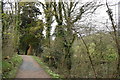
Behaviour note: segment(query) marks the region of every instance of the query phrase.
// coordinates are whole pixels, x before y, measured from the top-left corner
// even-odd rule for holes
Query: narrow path
[[[16,76],[16,78],[50,78],[50,77],[39,65],[31,56],[23,55],[21,55],[23,59],[23,61],[22,65],[21,65],[19,70]]]

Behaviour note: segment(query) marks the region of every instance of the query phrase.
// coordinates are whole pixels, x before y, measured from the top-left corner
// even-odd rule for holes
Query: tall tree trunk
[[[117,68],[117,75],[116,75],[119,79],[120,75],[120,44],[119,35],[118,37],[117,32],[118,32],[116,26],[114,22],[113,14],[111,13],[113,13],[110,8],[106,0],[106,6],[108,10],[107,11],[109,18],[110,19],[113,30],[113,38],[116,44],[117,51],[118,55]]]
[[[118,49],[118,63],[117,67],[118,73],[118,79],[120,76],[120,46]]]
[[[3,31],[4,33],[4,29],[3,20],[3,16],[1,15],[2,25],[2,36],[4,36]],[[0,11],[1,9],[1,13],[2,15],[4,13],[3,6],[3,0],[1,2],[1,6]]]
[[[70,78],[71,76],[71,72],[72,60],[71,61],[72,54],[70,53],[70,49],[69,47],[66,51],[66,58],[65,56],[67,66],[68,72],[68,73],[67,77]]]
[[[54,22],[52,20],[53,16],[51,12],[52,10],[52,2],[46,2],[48,1],[45,2],[44,11],[47,24],[46,22],[46,29],[47,27],[46,31],[46,35],[47,47],[50,48],[50,44],[51,36],[50,37],[51,29],[52,26],[50,25]]]

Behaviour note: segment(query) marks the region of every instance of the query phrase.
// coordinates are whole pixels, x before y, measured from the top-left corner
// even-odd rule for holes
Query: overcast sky
[[[98,8],[95,13],[95,15],[91,16],[91,19],[93,20],[89,20],[87,21],[92,22],[93,25],[97,25],[98,27],[98,29],[105,30],[106,30],[106,29],[105,25],[104,25],[100,23],[105,23],[108,18],[109,21],[109,18],[107,12],[106,14],[107,9],[106,6],[101,6],[103,7]],[[118,2],[120,2],[120,0],[107,0],[108,4],[112,6],[109,7],[112,9],[115,21],[118,22]],[[96,1],[101,3],[99,4],[105,4],[106,2],[106,0],[76,0],[74,1],[79,1],[83,3],[89,2],[92,1]],[[51,25],[54,26],[58,24],[55,22]],[[54,31],[55,27],[52,28],[52,34]],[[44,2],[44,0],[40,0],[38,1]],[[42,15],[41,18],[43,17]],[[110,21],[107,22],[109,23]],[[66,1],[68,0],[64,0]],[[84,21],[83,23],[85,23]],[[94,22],[95,21],[97,22]],[[78,23],[79,25],[79,22]]]
[[[98,8],[96,12],[97,15],[99,15],[99,16],[95,16],[99,19],[108,18],[108,14],[107,16],[106,11],[107,10],[106,7],[103,6],[103,7]],[[101,2],[101,4],[105,4],[106,2],[106,0],[71,0],[74,1],[78,1],[83,3],[93,1]],[[118,6],[116,5],[117,6],[112,6],[110,7],[112,10],[114,14],[117,14],[113,16],[117,18],[118,12]],[[120,0],[107,0],[108,3],[112,5],[117,4]],[[23,2],[29,1],[27,2],[34,1],[38,1],[36,0],[20,0]],[[16,0],[9,0],[9,1],[13,2],[14,1],[18,1]],[[43,2],[46,0],[37,0]],[[65,1],[70,1],[68,0],[62,0]],[[51,0],[47,0],[45,1],[49,1]],[[7,1],[8,1],[8,0],[4,0]],[[60,0],[56,0],[58,1]],[[9,7],[9,6],[8,5],[8,7]]]
[[[88,19],[85,19],[89,22],[84,21],[86,22],[82,22],[85,23],[91,22],[93,25],[98,25],[95,27],[98,27],[98,29],[105,30],[107,30],[104,24],[100,24],[102,23],[106,23],[107,21],[109,26],[110,23],[109,18],[107,13],[106,12],[107,10],[106,5],[101,7],[100,7],[96,10],[95,14],[89,17],[88,15],[87,17],[91,18],[87,20]],[[110,7],[112,10],[115,22],[116,22],[117,25],[118,21],[118,2],[120,2],[120,0],[107,0],[107,1],[110,6]],[[82,0],[83,3],[91,1],[96,1],[101,3],[99,4],[106,4],[106,0]],[[78,24],[82,24],[82,23],[78,23]]]
[[[92,20],[87,20],[89,21],[93,21],[93,24],[101,25],[100,29],[106,29],[102,25],[103,24],[96,23],[99,22],[106,22],[106,19],[110,19],[109,18],[106,12],[107,10],[106,6],[101,6],[103,7],[98,8],[95,13],[96,14],[92,16],[88,16],[91,17]],[[115,19],[117,23],[118,19],[118,5],[117,5],[119,1],[120,3],[120,0],[107,0],[107,1],[109,5],[113,5],[115,6],[110,6],[110,7],[112,10],[114,15],[114,19]],[[101,3],[99,4],[105,4],[106,2],[106,0],[71,0],[74,1],[78,1],[84,3],[92,1],[96,1]],[[38,1],[36,0],[21,0],[24,2],[28,1],[29,2]],[[45,21],[44,18],[43,14],[42,16],[39,17]],[[54,26],[58,24],[55,22],[51,25]],[[52,34],[53,32],[55,27],[52,28]],[[40,1],[44,3],[44,0],[38,0]],[[12,2],[16,0],[8,0]],[[43,11],[42,8],[39,10]],[[95,23],[94,22],[94,21],[98,21]],[[69,0],[65,0],[63,1],[67,1]],[[45,0],[48,1],[50,0]]]

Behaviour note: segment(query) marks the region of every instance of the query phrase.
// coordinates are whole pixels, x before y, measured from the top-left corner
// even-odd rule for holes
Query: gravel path
[[[19,70],[16,76],[16,78],[50,78],[50,77],[39,65],[31,56],[23,55],[21,55],[23,59],[23,61],[22,65],[21,65]]]

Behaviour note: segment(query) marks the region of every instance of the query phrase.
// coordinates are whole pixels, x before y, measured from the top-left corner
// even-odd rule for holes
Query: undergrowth
[[[58,74],[57,74],[54,72],[44,63],[42,61],[39,57],[33,56],[33,57],[40,65],[52,78],[60,78],[62,77]]]
[[[17,55],[15,55],[9,59],[5,60],[2,61],[2,78],[15,78],[16,74],[17,71],[22,62],[22,57]]]

